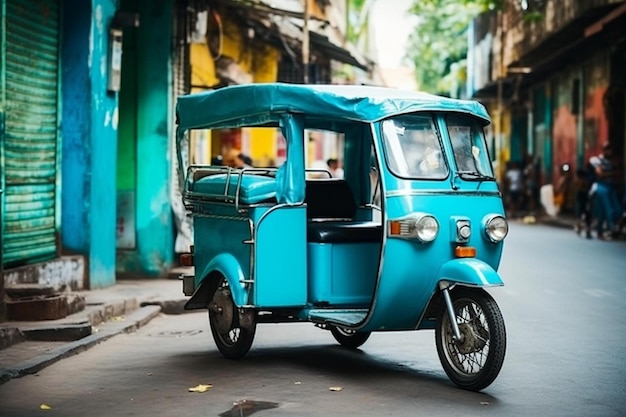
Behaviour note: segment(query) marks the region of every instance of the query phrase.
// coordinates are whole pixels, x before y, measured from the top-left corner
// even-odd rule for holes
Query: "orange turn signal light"
[[[194,255],[191,253],[180,254],[180,264],[183,266],[188,266],[186,267],[194,266]]]
[[[401,225],[399,221],[389,221],[389,234],[393,236],[399,236],[401,233]]]
[[[475,247],[467,246],[457,246],[455,249],[455,256],[459,258],[468,258],[475,257],[477,252]]]

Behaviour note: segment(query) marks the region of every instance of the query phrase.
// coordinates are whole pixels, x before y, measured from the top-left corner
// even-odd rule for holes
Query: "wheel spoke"
[[[468,374],[473,374],[479,372],[485,364],[489,349],[489,334],[485,317],[481,307],[470,301],[458,307],[456,318],[458,325],[466,325],[470,330],[466,332],[465,337],[472,338],[466,343],[471,343],[475,346],[470,352],[464,353],[459,350],[459,346],[452,336],[452,326],[448,322],[448,327],[447,348],[451,359],[457,368],[462,372]]]
[[[506,345],[506,336],[503,319],[495,301],[482,290],[466,289],[458,289],[453,295],[454,317],[450,317],[445,309],[440,310],[436,330],[436,341],[438,354],[445,371],[452,381],[463,388],[478,391],[491,384],[498,374],[502,366]],[[454,336],[451,320],[455,320],[462,337],[458,341]]]

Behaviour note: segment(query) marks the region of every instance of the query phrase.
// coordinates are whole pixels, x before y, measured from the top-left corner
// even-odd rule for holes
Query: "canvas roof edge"
[[[342,85],[311,85],[276,83],[237,85],[216,90],[179,97],[177,107],[179,129],[239,127],[252,123],[277,121],[281,113],[299,113],[315,115],[332,119],[343,119],[366,123],[376,122],[388,117],[422,111],[448,111],[467,114],[481,120],[485,124],[489,124],[491,120],[484,105],[476,101],[447,98],[424,93],[400,90],[391,88],[370,86]]]

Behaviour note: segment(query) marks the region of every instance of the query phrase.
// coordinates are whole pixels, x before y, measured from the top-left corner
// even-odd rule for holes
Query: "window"
[[[446,178],[448,174],[448,168],[445,161],[433,118],[429,116],[408,115],[385,120],[382,124],[385,154],[390,170],[397,176],[408,178],[419,178],[442,179]]]
[[[467,116],[459,115],[455,115],[447,117],[448,134],[450,138],[454,156],[455,163],[459,174],[476,174],[481,177],[493,177],[493,171],[489,157],[482,127],[477,120]]]

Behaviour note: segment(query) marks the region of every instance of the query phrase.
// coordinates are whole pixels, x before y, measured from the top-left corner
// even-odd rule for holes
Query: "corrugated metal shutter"
[[[5,164],[4,174],[5,188],[3,215],[2,261],[5,266],[14,266],[52,258],[57,255],[56,222],[57,209],[56,198],[56,188],[58,164],[59,26],[59,0],[10,0],[6,2],[6,40],[4,53],[5,67],[5,126],[3,141]]]

